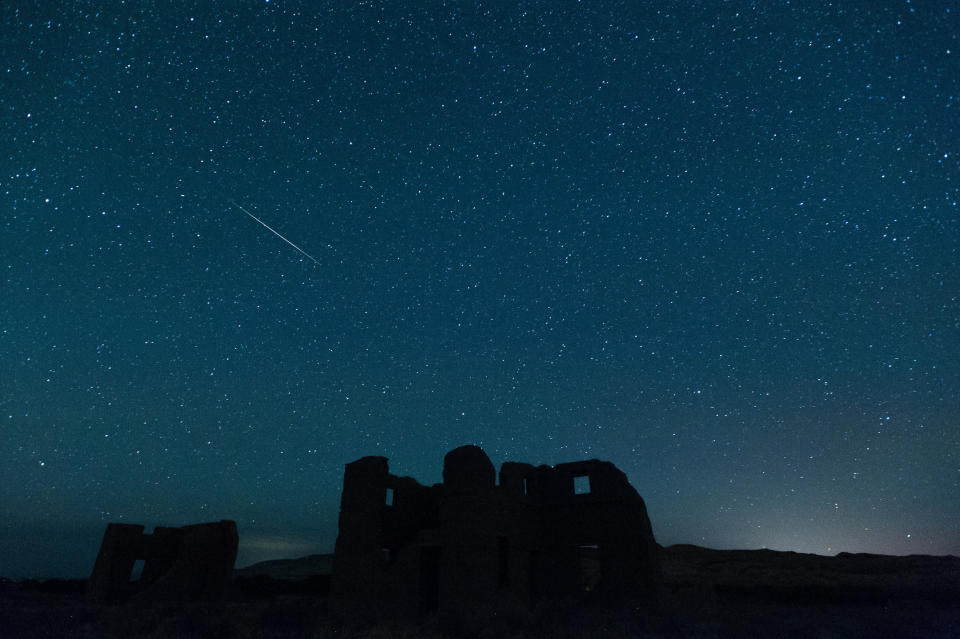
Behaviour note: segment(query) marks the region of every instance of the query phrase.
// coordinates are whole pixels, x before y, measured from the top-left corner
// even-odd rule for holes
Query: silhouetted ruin
[[[367,615],[404,616],[433,612],[452,615],[505,601],[531,604],[539,598],[574,595],[615,599],[624,596],[634,598],[650,590],[660,577],[659,555],[644,502],[622,472],[609,462],[590,460],[547,467],[513,462],[503,463],[497,486],[495,469],[482,448],[465,445],[446,454],[442,482],[427,488],[411,478],[389,474],[387,457],[364,457],[345,466],[338,536],[335,549],[331,593],[347,609]]]
[[[89,581],[88,598],[93,603],[218,600],[224,597],[231,580],[238,547],[238,534],[235,521],[223,520],[219,522],[192,525],[181,527],[157,527],[152,534],[144,534],[142,525],[112,523],[108,525]],[[137,560],[143,560],[142,571],[138,579],[132,579]]]

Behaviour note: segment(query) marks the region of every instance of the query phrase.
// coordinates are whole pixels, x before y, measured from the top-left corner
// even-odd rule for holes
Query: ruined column
[[[129,594],[129,583],[135,562],[142,554],[142,540],[144,527],[141,525],[110,523],[106,529],[88,585],[88,598],[92,604],[112,603],[123,600]]]
[[[374,603],[381,588],[377,578],[382,571],[383,553],[383,512],[386,504],[389,473],[387,457],[368,456],[346,464],[331,584],[331,594],[345,601],[364,606]]]

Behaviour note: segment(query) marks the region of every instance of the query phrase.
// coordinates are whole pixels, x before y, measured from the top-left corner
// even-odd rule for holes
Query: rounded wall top
[[[473,445],[466,445],[455,449],[447,453],[444,459],[443,481],[446,488],[455,491],[469,491],[492,490],[495,485],[495,469],[485,452],[480,447]]]

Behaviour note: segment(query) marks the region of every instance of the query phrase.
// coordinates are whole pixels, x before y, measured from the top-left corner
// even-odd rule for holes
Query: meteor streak
[[[234,201],[230,200],[233,205],[238,208],[254,220],[266,228],[278,237],[315,263],[319,265],[319,261],[310,255],[264,222]]]

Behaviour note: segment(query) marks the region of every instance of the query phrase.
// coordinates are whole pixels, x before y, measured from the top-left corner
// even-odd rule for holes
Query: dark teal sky
[[[0,574],[12,577],[87,575],[107,521],[176,525],[230,517],[240,526],[242,563],[332,550],[343,464],[369,453],[388,456],[393,472],[439,482],[443,453],[463,443],[481,444],[493,460],[551,464],[594,457],[616,462],[646,500],[658,542],[803,551],[960,554],[960,52],[958,10],[941,3],[560,2],[528,3],[274,2],[74,3],[0,8],[0,270]],[[315,259],[316,264],[246,215],[233,200]]]

